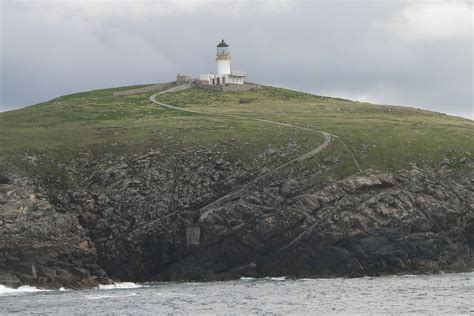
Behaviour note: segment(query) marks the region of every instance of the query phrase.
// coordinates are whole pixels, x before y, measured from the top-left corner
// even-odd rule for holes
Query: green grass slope
[[[276,121],[325,131],[338,136],[322,154],[304,163],[309,165],[318,164],[329,157],[335,157],[341,161],[333,172],[339,177],[357,172],[344,141],[352,151],[363,169],[394,171],[409,167],[409,163],[416,163],[418,167],[431,166],[446,158],[450,159],[452,168],[463,167],[458,158],[474,155],[474,121],[411,108],[396,106],[384,106],[313,95],[284,89],[268,87],[259,90],[240,92],[218,92],[196,88],[159,96],[159,100],[165,103],[195,110],[215,113],[217,115],[200,115],[162,108],[149,102],[150,93],[139,94],[121,97],[113,97],[112,92],[132,88],[124,87],[73,94],[57,98],[50,101],[25,108],[0,114],[0,155],[15,160],[26,152],[61,160],[94,149],[138,152],[156,150],[172,153],[191,148],[207,148],[216,149],[221,143],[229,144],[226,153],[232,159],[250,160],[270,148],[283,150],[294,145],[298,150],[288,157],[281,156],[281,163],[314,148],[324,140],[320,133],[273,125],[246,119],[252,117]],[[240,117],[225,117],[229,113]]]

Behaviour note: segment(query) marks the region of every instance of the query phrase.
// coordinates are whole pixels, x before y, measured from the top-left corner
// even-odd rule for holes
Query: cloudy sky
[[[1,0],[1,71],[0,110],[4,111],[40,102],[65,94],[94,89],[127,85],[171,81],[178,72],[195,76],[215,70],[215,46],[223,37],[231,45],[233,69],[247,70],[250,81],[320,94],[376,103],[409,105],[473,119],[473,0],[421,0],[413,1],[395,0],[297,1],[240,1],[236,0],[210,1],[185,0],[179,1],[91,1]]]

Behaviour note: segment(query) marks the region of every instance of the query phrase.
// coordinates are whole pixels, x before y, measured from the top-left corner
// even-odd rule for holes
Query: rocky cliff
[[[187,151],[170,155],[158,151],[114,154],[110,152],[90,153],[63,163],[55,163],[49,171],[31,175],[4,159],[0,160],[0,284],[15,286],[26,284],[48,287],[88,287],[113,281],[203,280],[235,278],[242,276],[271,276],[310,277],[356,276],[402,273],[431,273],[443,271],[471,271],[474,266],[474,173],[469,161],[463,160],[464,167],[453,171],[446,165],[420,170],[415,166],[392,174],[370,171],[339,179],[324,176],[325,170],[338,163],[338,158],[327,159],[316,168],[297,163],[274,169],[268,168],[264,160],[274,152],[266,152],[251,162],[225,161],[220,152],[202,148],[191,148]],[[24,164],[42,164],[36,157],[27,157]]]

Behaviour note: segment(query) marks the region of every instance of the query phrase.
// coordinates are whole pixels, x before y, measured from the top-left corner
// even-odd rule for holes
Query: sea
[[[0,285],[0,315],[153,315],[162,314],[207,315],[286,315],[357,314],[385,315],[412,314],[445,315],[474,314],[474,273],[469,273],[352,278],[318,279],[261,278],[243,278],[233,281],[209,282],[175,282],[138,284],[134,283],[119,283],[86,290],[47,290],[24,286],[14,290]]]

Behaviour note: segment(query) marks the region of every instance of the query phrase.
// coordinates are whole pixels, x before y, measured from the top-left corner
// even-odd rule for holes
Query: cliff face
[[[321,176],[328,167],[338,163],[337,159],[328,159],[316,169],[297,163],[278,169],[266,169],[263,162],[258,159],[251,163],[223,160],[219,153],[203,149],[192,150],[171,156],[158,152],[137,154],[85,156],[55,167],[61,175],[44,174],[30,179],[5,161],[1,161],[3,175],[0,180],[0,283],[16,286],[23,284],[56,287],[85,287],[112,281],[199,280],[234,278],[241,276],[281,276],[306,277],[359,276],[398,273],[418,273],[473,270],[474,264],[474,175],[472,166],[455,172],[442,165],[434,169],[411,169],[392,174],[370,172],[335,181]]]
[[[47,190],[32,179],[22,176],[18,170],[2,160],[0,165],[2,173],[0,180],[0,284],[11,286],[17,286],[25,284],[58,288],[63,286],[75,288],[96,286],[98,282],[108,283],[109,279],[97,260],[97,253],[93,242],[87,236],[88,232],[78,222],[77,215],[66,209],[59,208],[52,203]]]

